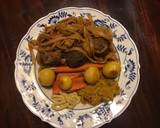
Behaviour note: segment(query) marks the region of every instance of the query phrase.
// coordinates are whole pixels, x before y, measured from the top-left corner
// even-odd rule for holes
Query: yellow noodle
[[[100,27],[95,25],[93,19],[92,21],[92,16],[89,15],[88,18],[80,17],[70,17],[61,21],[56,24],[48,26],[46,24],[43,32],[39,34],[39,35],[36,41],[31,41],[32,45],[32,47],[30,47],[30,51],[32,55],[33,53],[32,49],[36,49],[38,52],[42,52],[45,53],[53,51],[57,48],[60,50],[68,50],[74,48],[75,44],[79,43],[80,45],[81,46],[78,45],[79,48],[84,54],[85,52],[87,57],[91,62],[96,63],[105,63],[107,59],[103,56],[96,57],[95,54],[95,50],[93,40],[95,38],[100,37],[105,39],[108,40],[109,44],[113,44],[112,41],[112,33],[111,29],[103,27]],[[110,51],[111,54],[113,51],[111,47],[109,47]],[[33,61],[35,61],[34,59],[33,57]]]
[[[72,92],[74,93],[68,93],[70,94],[64,93],[59,94],[61,95],[53,95],[52,97],[53,105],[52,103],[52,108],[55,110],[62,110],[68,108],[73,109],[76,105],[80,103],[80,96],[78,96],[76,92]]]

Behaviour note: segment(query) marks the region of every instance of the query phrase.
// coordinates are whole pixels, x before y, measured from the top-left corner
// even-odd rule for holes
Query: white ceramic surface
[[[93,128],[91,127],[97,128],[107,123],[111,122],[111,120],[115,118],[121,114],[127,108],[129,104],[138,87],[140,76],[139,71],[140,67],[139,62],[139,55],[135,44],[129,35],[127,31],[119,22],[107,15],[95,9],[89,8],[85,8],[69,7],[67,8],[63,8],[51,13],[35,22],[29,29],[26,35],[21,40],[17,49],[15,64],[15,77],[16,85],[18,89],[22,96],[23,101],[30,111],[39,117],[43,121],[47,122],[53,126],[59,128]],[[28,41],[32,39],[36,39],[38,35],[43,28],[42,25],[45,24],[54,24],[61,20],[70,16],[87,16],[88,14],[92,15],[94,20],[95,24],[101,26],[110,27],[114,34],[113,38],[113,42],[117,50],[120,60],[122,66],[122,70],[120,75],[119,84],[121,91],[119,95],[114,98],[113,102],[109,103],[103,103],[95,107],[88,109],[75,109],[71,110],[67,109],[58,112],[51,109],[51,102],[45,94],[44,89],[41,89],[36,80],[35,75],[34,67],[31,62],[31,56],[28,49]]]

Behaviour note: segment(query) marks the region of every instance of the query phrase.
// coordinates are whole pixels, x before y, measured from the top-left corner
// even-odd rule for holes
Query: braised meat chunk
[[[47,66],[57,66],[61,64],[61,52],[57,50],[57,51],[45,53],[40,53],[40,51],[38,55],[37,53],[37,60],[40,65]]]
[[[94,38],[93,41],[96,55],[97,54],[102,54],[107,51],[107,50],[109,46],[109,41],[103,38],[99,37],[100,38]]]
[[[67,65],[71,67],[75,67],[80,66],[87,62],[87,60],[86,56],[81,53],[82,52],[75,51],[71,51],[67,53],[66,56],[66,61]]]

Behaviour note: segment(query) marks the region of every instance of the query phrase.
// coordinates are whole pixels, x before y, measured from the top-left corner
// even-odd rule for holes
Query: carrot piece
[[[63,73],[67,72],[65,73],[76,72],[81,72],[88,68],[93,66],[94,67],[101,68],[104,66],[101,64],[85,64],[79,67],[73,68],[68,67],[70,66],[61,66],[57,67],[54,69],[53,70],[57,73]]]
[[[52,94],[58,94],[62,92],[62,91],[59,87],[59,83],[56,81],[54,84],[52,92],[54,93]]]
[[[78,77],[80,78],[77,78],[72,81],[73,85],[71,89],[71,91],[73,91],[81,89],[87,86],[85,82],[84,83],[84,78],[82,77]]]
[[[70,91],[74,91],[84,88],[86,86],[87,86],[85,82],[84,83],[84,79],[81,75],[81,73],[61,73],[59,74],[58,74],[55,82],[53,86],[53,91],[52,89],[53,93],[54,94],[58,94],[62,92],[63,91],[59,86],[60,82],[59,84],[59,80],[60,76],[64,75],[68,74],[67,75],[71,77],[72,81],[72,89],[71,87]]]
[[[60,76],[59,74],[58,74],[54,83],[53,82],[53,87],[52,87],[54,95],[55,94],[62,92],[62,91],[59,87],[59,81],[58,83]]]
[[[72,80],[77,78],[80,77],[81,77],[81,73],[66,73],[66,75],[69,75]]]

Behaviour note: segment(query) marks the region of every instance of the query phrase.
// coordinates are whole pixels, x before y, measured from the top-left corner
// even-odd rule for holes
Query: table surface
[[[90,7],[98,9],[105,13],[110,15],[122,23],[128,31],[135,42],[139,51],[140,58],[141,72],[141,77],[139,87],[131,103],[127,109],[122,115],[115,119],[110,123],[103,126],[102,128],[160,128],[160,76],[159,78],[160,72],[160,56],[160,14],[160,0],[11,0],[1,0],[0,3],[0,95],[0,128],[52,128],[49,124],[42,122],[39,118],[32,114],[24,104],[22,100],[21,96],[16,87],[14,77],[14,62],[16,55],[16,50],[20,40],[27,31],[30,26],[38,19],[52,11],[54,11],[60,8],[69,6],[86,7]]]

